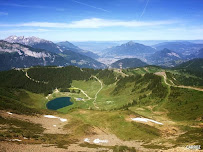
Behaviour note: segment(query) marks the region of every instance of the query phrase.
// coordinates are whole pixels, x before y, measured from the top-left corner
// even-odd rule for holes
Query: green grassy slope
[[[203,92],[191,89],[175,87],[172,84],[181,85],[192,84],[198,88],[201,84],[198,80],[202,78],[183,71],[168,69],[163,69],[153,66],[148,66],[140,68],[123,70],[126,76],[112,70],[104,70],[72,69],[78,74],[85,74],[76,77],[72,74],[66,75],[69,69],[63,68],[66,72],[62,72],[63,69],[55,68],[48,69],[44,68],[34,68],[28,70],[29,76],[40,81],[47,81],[51,82],[55,77],[63,80],[69,80],[66,78],[71,78],[69,83],[62,84],[60,79],[50,84],[55,84],[51,90],[52,94],[47,99],[43,92],[34,93],[31,89],[26,89],[35,86],[40,89],[41,84],[33,81],[28,83],[34,85],[20,85],[21,80],[26,82],[31,81],[25,76],[25,72],[16,70],[0,73],[0,109],[26,115],[46,112],[51,113],[53,112],[46,109],[46,103],[56,97],[67,96],[71,97],[73,105],[59,109],[56,112],[69,118],[69,122],[65,127],[66,131],[70,133],[70,136],[54,135],[46,135],[42,133],[43,128],[40,126],[34,126],[29,133],[22,131],[23,126],[18,125],[21,123],[25,125],[27,129],[31,124],[24,122],[15,122],[15,120],[6,120],[0,117],[0,123],[9,125],[12,122],[21,128],[16,130],[11,127],[12,133],[5,136],[16,136],[16,132],[20,131],[20,136],[24,134],[28,135],[33,133],[33,136],[39,133],[44,136],[31,137],[42,142],[52,143],[51,139],[56,137],[56,143],[60,143],[69,139],[80,139],[89,135],[94,135],[93,128],[99,128],[117,136],[119,138],[126,141],[135,140],[144,141],[146,145],[151,148],[158,146],[159,142],[167,143],[168,142],[177,145],[189,143],[191,138],[192,143],[200,144],[202,140],[201,130],[200,126],[203,120],[202,110],[203,106],[202,102],[203,96]],[[130,121],[130,117],[144,117],[156,120],[164,123],[164,126],[155,125],[151,125]],[[166,72],[167,81],[170,85],[166,84],[163,76],[156,75],[157,72],[165,72]],[[169,127],[174,127],[177,132],[174,135],[167,132]],[[170,134],[173,139],[168,140],[165,136]],[[60,92],[61,89],[68,89],[68,92]],[[181,81],[176,75],[183,76]],[[53,90],[58,86],[59,92]],[[78,101],[77,98],[81,98],[85,100]],[[36,77],[39,71],[40,76]],[[3,138],[4,132],[0,137]],[[38,127],[40,130],[34,130]],[[191,82],[185,82],[191,80]],[[6,78],[2,76],[7,76]],[[96,94],[97,98],[95,99]]]

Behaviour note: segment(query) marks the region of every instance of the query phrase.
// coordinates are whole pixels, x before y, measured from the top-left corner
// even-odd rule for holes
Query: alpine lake
[[[72,98],[68,97],[58,97],[60,98],[56,98],[50,101],[46,104],[46,107],[51,110],[56,110],[64,107],[69,106],[73,104],[70,100]]]

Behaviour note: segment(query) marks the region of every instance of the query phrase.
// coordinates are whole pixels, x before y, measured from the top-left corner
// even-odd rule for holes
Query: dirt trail
[[[142,68],[147,72],[149,73],[149,71],[147,67]]]
[[[93,77],[100,83],[101,87],[97,92],[95,95],[95,97],[93,103],[96,108],[98,109],[100,108],[96,105],[96,101],[98,93],[103,89],[103,85],[101,81],[102,80],[100,80],[95,76],[91,76]]]
[[[81,89],[73,86],[71,86],[75,89],[77,89],[81,91],[88,99],[87,100],[93,99],[87,95],[84,90]]]
[[[180,86],[174,85],[172,85],[168,83],[167,83],[166,79],[167,81],[167,77],[165,72],[156,72],[155,74],[159,76],[163,76],[164,78],[164,82],[169,86],[177,87],[182,88],[192,89],[195,90],[199,91],[203,91],[203,89],[189,86],[185,86],[181,85]]]
[[[29,79],[37,83],[41,83],[48,84],[48,82],[40,81],[33,79],[28,75],[27,71],[25,71],[25,76]]]
[[[130,75],[125,74],[122,70],[118,69],[116,69],[113,71],[119,73],[124,77],[128,77]]]

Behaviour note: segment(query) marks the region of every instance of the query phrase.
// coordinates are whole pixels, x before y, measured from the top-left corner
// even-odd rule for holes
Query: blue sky
[[[87,41],[91,40],[98,41],[129,40],[186,40],[203,39],[203,0],[0,0],[0,40],[10,35],[25,36],[35,36],[54,41],[61,41],[65,40],[72,41]]]

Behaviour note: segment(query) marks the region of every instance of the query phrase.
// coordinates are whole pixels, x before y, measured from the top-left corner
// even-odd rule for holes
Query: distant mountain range
[[[128,42],[131,40],[122,40],[118,41],[74,41],[70,42],[72,43],[77,46],[78,46],[83,49],[85,50],[89,50],[97,53],[101,53],[104,50],[108,48],[113,48],[111,47],[117,46]],[[172,41],[164,40],[133,40],[133,42],[139,43],[145,45],[153,47],[157,44],[165,42],[170,42]],[[187,42],[185,41],[190,42],[196,44],[203,44],[203,40],[186,40],[182,41],[180,40],[175,41],[178,42]]]
[[[2,67],[7,67],[6,69],[14,67],[27,67],[35,65],[55,65],[57,66],[72,65],[84,68],[106,68],[106,65],[99,62],[100,60],[108,65],[110,64],[105,61],[115,61],[119,59],[119,61],[112,64],[110,66],[119,68],[118,63],[123,62],[123,68],[133,67],[137,67],[137,64],[141,62],[137,60],[140,59],[148,64],[169,67],[173,67],[182,63],[182,62],[190,60],[196,58],[203,58],[203,44],[198,44],[185,41],[167,42],[163,42],[152,46],[148,46],[131,41],[123,44],[106,49],[102,51],[102,57],[100,57],[96,54],[90,51],[84,50],[67,41],[55,43],[47,40],[35,37],[14,36],[10,36],[0,43],[5,43],[6,40],[10,46],[5,49],[3,46],[1,49],[1,60]],[[24,54],[21,54],[19,50],[22,46],[30,49],[33,53],[30,54],[36,54],[35,52],[43,52],[46,54],[48,53],[50,58],[44,57],[46,56],[41,56],[40,60],[37,58],[39,61],[37,61],[35,56],[31,56],[25,52]],[[8,49],[10,47],[13,49],[9,53]],[[33,59],[28,62],[28,57]],[[125,59],[127,58],[138,58],[136,59]],[[10,62],[11,63],[6,63],[6,60]],[[17,48],[17,43],[19,45]],[[17,49],[18,51],[13,51]],[[33,63],[30,62],[33,60]]]
[[[139,59],[135,58],[124,58],[126,59],[122,59],[115,62],[111,64],[111,67],[114,68],[120,68],[120,65],[122,65],[122,68],[132,68],[143,67],[147,65],[148,65],[148,64],[144,62]]]
[[[175,51],[175,52],[180,53],[186,56],[192,54],[196,52],[202,48],[203,48],[203,44],[197,44],[185,41],[181,42],[165,42],[157,44],[152,47],[154,47],[158,50],[164,50],[162,49],[166,48],[170,50]]]
[[[119,46],[114,47],[106,49],[102,52],[104,52],[104,55],[102,55],[106,57],[113,56],[141,56],[139,55],[143,56],[145,54],[151,54],[155,52],[156,50],[153,48],[149,46],[146,46],[142,44],[136,43],[132,41],[128,41],[130,42],[123,44]]]
[[[88,56],[94,59],[99,57],[98,55],[92,52],[83,50],[69,42],[68,41],[60,42],[56,44],[50,41],[43,39],[42,39],[35,37],[34,36],[25,38],[24,36],[16,37],[18,36],[9,36],[9,37],[5,39],[5,41],[13,43],[18,43],[30,46],[34,48],[44,49],[54,53],[56,53],[58,54],[64,51],[65,50],[69,50],[74,52],[79,53],[83,55]]]
[[[203,44],[197,44],[185,41],[171,42],[166,42],[155,45],[152,47],[130,41],[129,42],[121,45],[110,48],[107,49],[103,51],[104,53],[103,57],[110,58],[138,58],[148,63],[149,64],[167,67],[173,67],[185,61],[190,60],[194,58],[202,58],[203,54],[201,48],[203,48]]]
[[[60,46],[50,41],[42,39],[35,37],[30,37],[26,38],[22,36],[20,37],[15,36],[11,36],[7,38],[6,37],[5,41],[10,42],[10,46],[13,47],[12,44],[15,45],[18,43],[23,45],[26,47],[30,48],[34,52],[39,49],[45,51],[50,54],[54,54],[61,58],[62,64],[58,60],[57,64],[53,62],[53,64],[47,62],[46,66],[47,65],[55,65],[57,66],[62,65],[60,66],[67,65],[72,65],[84,68],[103,68],[107,67],[103,64],[85,55],[88,54],[94,55],[94,53],[89,52],[88,50],[86,54],[85,53],[86,52],[76,46],[72,45],[74,44],[69,43],[69,47],[67,46]],[[45,65],[46,64],[41,64],[39,61],[39,64],[36,60],[35,64],[34,63],[30,65]],[[25,64],[24,66],[20,66],[23,67],[28,67],[30,66]],[[65,43],[68,44],[68,42]],[[11,55],[10,58],[12,58]],[[17,67],[19,66],[17,65],[16,65]],[[6,51],[1,51],[4,52]]]

